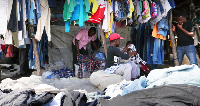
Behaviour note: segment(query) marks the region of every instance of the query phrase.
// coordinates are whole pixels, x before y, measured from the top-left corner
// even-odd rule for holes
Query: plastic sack
[[[89,78],[90,77],[89,72],[85,64],[84,67],[82,71],[83,75],[83,78]]]
[[[47,78],[49,76],[53,75],[53,72],[51,71],[45,71],[47,72],[43,72],[42,75],[43,78]]]
[[[43,78],[52,79],[59,79],[59,76],[54,74],[52,71],[45,71],[47,72],[43,72],[42,75]]]
[[[105,54],[101,52],[97,52],[95,56],[95,59],[101,61],[105,61],[106,59],[106,58]]]
[[[75,77],[78,77],[78,73],[79,67],[78,65],[74,64],[75,68]]]

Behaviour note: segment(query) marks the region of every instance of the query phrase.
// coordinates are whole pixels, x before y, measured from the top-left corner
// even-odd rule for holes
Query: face
[[[120,39],[117,39],[116,42],[116,47],[119,47],[120,43]]]
[[[178,24],[181,24],[185,22],[186,18],[185,18],[181,16],[179,17],[178,18]]]
[[[89,30],[88,32],[88,36],[91,37],[96,34],[95,31]]]

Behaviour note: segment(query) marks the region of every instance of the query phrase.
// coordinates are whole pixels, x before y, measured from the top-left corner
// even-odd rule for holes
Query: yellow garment
[[[113,12],[111,12],[111,16],[110,25],[110,33],[112,33],[112,29],[113,19]]]
[[[106,32],[106,38],[108,38],[108,32]]]
[[[112,7],[112,3],[111,0],[108,0],[110,4],[111,8]]]
[[[99,6],[96,0],[88,0],[89,2],[89,10],[91,5],[92,2],[93,4],[92,10],[90,10],[89,11],[90,14],[94,15],[94,12],[95,14]],[[91,18],[91,15],[88,17]]]
[[[150,17],[150,11],[149,2],[146,0],[145,0],[147,4],[148,9],[147,13],[143,16],[142,15],[142,19],[146,19],[146,18]]]
[[[132,0],[130,0],[130,17],[128,18],[132,18],[132,13],[134,10],[134,6]]]
[[[152,33],[152,36],[158,39],[167,40],[165,39],[167,38],[162,35],[161,34],[157,34],[157,23],[155,23]]]

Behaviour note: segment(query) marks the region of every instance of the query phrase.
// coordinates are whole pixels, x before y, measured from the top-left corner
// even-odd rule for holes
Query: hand
[[[173,26],[173,31],[174,33],[176,29],[174,25]]]
[[[132,52],[134,56],[135,55],[137,54],[137,51],[134,51]]]
[[[129,46],[132,44],[128,44],[126,47],[126,49],[129,49]]]
[[[177,26],[180,30],[182,27],[183,23],[179,24],[177,24]]]
[[[77,56],[81,55],[80,54],[80,51],[78,49],[77,51]]]

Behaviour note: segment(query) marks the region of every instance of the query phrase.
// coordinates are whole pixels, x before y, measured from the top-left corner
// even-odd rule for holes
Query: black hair
[[[184,12],[179,12],[177,15],[177,17],[182,17],[186,18],[187,16],[188,15]]]
[[[115,40],[111,40],[110,43],[112,43],[116,40],[118,39],[113,39]]]
[[[3,34],[2,36],[1,34],[0,38],[4,40]]]
[[[88,30],[95,32],[96,34],[96,28],[94,27],[92,27]]]
[[[132,42],[132,41],[127,41],[126,46],[133,43]]]

